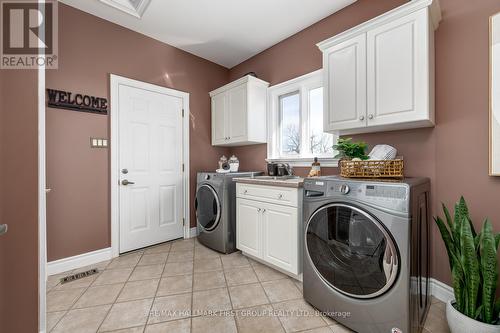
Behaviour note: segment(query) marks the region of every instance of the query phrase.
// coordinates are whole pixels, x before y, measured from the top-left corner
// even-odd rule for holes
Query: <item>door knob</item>
[[[127,181],[129,180],[126,179],[122,180],[121,184],[127,186],[127,185],[131,185],[135,184],[135,182]]]
[[[6,233],[7,233],[8,229],[8,225],[6,224],[1,224],[0,227],[0,235],[2,235]]]

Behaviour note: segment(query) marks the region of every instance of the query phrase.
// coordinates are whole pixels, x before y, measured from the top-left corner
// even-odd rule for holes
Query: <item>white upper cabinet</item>
[[[252,76],[246,76],[240,79],[209,93],[212,99],[212,145],[229,146],[239,146],[262,143],[266,143],[267,139],[267,129],[266,124],[267,114],[266,112],[268,83]]]
[[[434,126],[434,32],[441,18],[438,0],[414,0],[402,6],[318,44],[323,53],[323,60],[325,71],[325,86],[328,92],[325,96],[324,130],[337,133],[341,135]]]

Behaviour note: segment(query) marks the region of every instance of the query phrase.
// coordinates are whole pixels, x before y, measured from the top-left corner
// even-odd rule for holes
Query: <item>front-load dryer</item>
[[[421,332],[430,302],[429,285],[429,180],[425,178],[406,179],[401,182],[359,181],[333,177],[321,177],[316,179],[306,179],[304,183],[304,224],[303,287],[305,300],[319,310],[346,326],[360,333],[380,333]]]
[[[225,173],[199,172],[197,175],[197,185],[195,201],[195,208],[197,225],[198,239],[200,243],[212,249],[222,253],[231,253],[236,251],[236,185],[233,178],[258,176],[264,174],[261,172],[247,172]]]

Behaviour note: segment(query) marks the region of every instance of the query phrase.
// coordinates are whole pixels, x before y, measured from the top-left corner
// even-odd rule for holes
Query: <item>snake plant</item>
[[[446,223],[439,217],[434,218],[439,229],[447,251],[452,275],[452,282],[455,298],[455,308],[463,314],[473,319],[489,324],[499,324],[500,299],[495,300],[498,276],[497,257],[497,251],[500,240],[500,234],[493,234],[491,223],[486,219],[479,234],[475,231],[465,199],[461,197],[460,201],[456,203],[453,218],[445,205],[443,207]]]

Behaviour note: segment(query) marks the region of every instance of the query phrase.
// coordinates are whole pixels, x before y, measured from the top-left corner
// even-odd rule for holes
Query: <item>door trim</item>
[[[184,166],[183,179],[183,184],[184,196],[183,200],[184,238],[190,238],[190,217],[189,219],[190,208],[189,165],[189,93],[176,90],[131,79],[112,74],[110,74],[110,168],[111,210],[111,251],[112,257],[119,257],[119,169],[119,115],[118,102],[114,103],[114,101],[118,101],[119,93],[119,86],[124,85],[181,98],[183,102],[183,108],[184,112],[183,121],[183,162]]]

